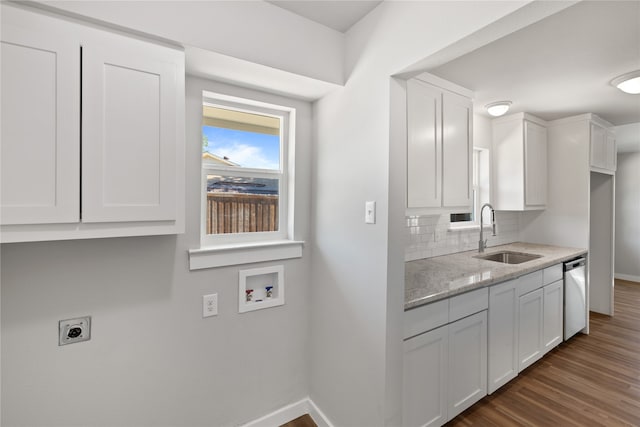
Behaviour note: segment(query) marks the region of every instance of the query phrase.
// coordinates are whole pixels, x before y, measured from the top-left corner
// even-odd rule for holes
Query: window
[[[490,183],[489,160],[489,151],[486,149],[474,148],[473,153],[472,188],[472,212],[456,213],[450,214],[450,228],[458,228],[472,226],[479,226],[479,221],[478,217],[482,205],[488,202],[490,198],[489,187]]]
[[[286,240],[289,236],[289,163],[288,158],[295,111],[290,108],[204,92],[202,111],[202,205],[201,244],[208,247],[222,244],[254,242],[273,240]]]

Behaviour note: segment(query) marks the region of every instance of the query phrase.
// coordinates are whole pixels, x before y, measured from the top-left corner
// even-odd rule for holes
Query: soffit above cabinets
[[[356,23],[382,2],[382,0],[373,1],[365,0],[359,0],[355,1],[347,0],[334,1],[328,0],[317,1],[311,0],[266,0],[267,2],[301,16],[331,28],[337,31],[344,33]]]

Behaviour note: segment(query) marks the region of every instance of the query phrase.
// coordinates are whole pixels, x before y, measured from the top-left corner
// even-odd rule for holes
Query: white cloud
[[[217,144],[209,150],[219,156],[225,156],[231,161],[245,167],[267,169],[276,169],[280,166],[272,161],[271,161],[265,156],[260,147],[248,145],[243,143],[233,142],[225,144]]]

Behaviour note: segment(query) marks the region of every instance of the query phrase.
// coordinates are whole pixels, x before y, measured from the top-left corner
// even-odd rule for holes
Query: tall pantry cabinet
[[[548,122],[548,203],[545,211],[538,213],[527,213],[521,217],[521,238],[525,241],[563,246],[588,248],[586,296],[589,310],[609,315],[613,314],[614,237],[615,169],[616,145],[612,125],[594,114],[583,114]]]
[[[85,25],[27,8],[3,4],[1,41],[2,69],[2,99],[1,190],[0,207],[1,241],[6,242],[181,233],[184,228],[184,53],[178,49]]]

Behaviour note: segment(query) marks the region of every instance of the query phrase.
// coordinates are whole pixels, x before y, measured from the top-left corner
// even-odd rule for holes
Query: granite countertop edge
[[[506,251],[536,253],[543,256],[538,259],[520,264],[504,264],[475,258],[477,251],[468,251],[431,258],[405,262],[405,311],[443,299],[513,279],[586,254],[588,250],[581,248],[574,248],[516,242],[509,244],[492,247],[486,250],[485,256],[495,252]],[[459,263],[473,263],[466,266],[466,271],[461,272],[457,269],[465,269]],[[420,280],[415,277],[424,273],[426,280]],[[438,274],[432,274],[436,269]]]

